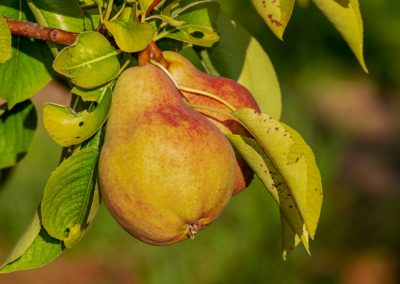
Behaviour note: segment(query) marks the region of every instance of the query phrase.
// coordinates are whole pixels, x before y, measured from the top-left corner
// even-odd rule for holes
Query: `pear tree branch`
[[[18,35],[26,37],[35,38],[35,39],[47,41],[52,43],[64,45],[70,45],[74,43],[76,39],[78,34],[73,32],[70,32],[63,30],[52,28],[44,27],[32,22],[15,20],[5,17],[4,18],[10,30],[13,35]]]
[[[77,33],[67,31],[59,29],[54,28],[44,27],[36,23],[27,21],[22,21],[4,17],[4,19],[8,26],[10,30],[11,34],[16,35],[32,38],[49,42],[62,45],[71,45],[75,42],[78,35]],[[148,14],[162,1],[160,0],[154,0],[145,13]],[[100,25],[97,31],[101,33],[102,25]]]

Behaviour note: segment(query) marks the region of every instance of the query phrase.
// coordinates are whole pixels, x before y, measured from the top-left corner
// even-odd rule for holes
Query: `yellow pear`
[[[162,53],[167,63],[167,68],[178,85],[189,88],[207,92],[217,96],[221,98],[237,109],[244,108],[251,108],[259,112],[261,112],[255,100],[251,94],[246,88],[235,81],[227,78],[210,75],[200,71],[188,60],[177,52],[167,51]],[[247,130],[230,116],[219,112],[214,112],[202,109],[202,113],[206,115],[224,134],[236,134],[250,136]],[[241,157],[237,154],[236,176],[234,190],[234,194],[241,192],[252,181],[253,173]],[[222,111],[230,111],[225,105],[209,97],[191,92],[183,92],[192,104],[203,106]]]
[[[230,144],[219,130],[204,117],[186,105],[182,99],[181,95],[167,75],[160,69],[152,65],[146,65],[125,70],[116,83],[111,110],[99,162],[99,174],[102,196],[108,209],[121,226],[135,237],[147,243],[158,245],[171,244],[195,236],[198,231],[214,221],[228,203],[233,191],[235,160],[235,154]]]

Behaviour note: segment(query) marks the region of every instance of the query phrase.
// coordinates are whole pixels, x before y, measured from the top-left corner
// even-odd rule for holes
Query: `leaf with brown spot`
[[[237,151],[260,179],[278,204],[282,215],[283,253],[283,258],[301,241],[308,252],[308,237],[314,238],[320,214],[322,202],[322,185],[320,175],[316,164],[314,155],[311,149],[297,132],[284,124],[263,113],[258,113],[250,109],[240,109],[232,113],[251,134],[254,138],[243,137],[236,135],[226,135]]]
[[[261,16],[272,31],[278,38],[282,40],[285,29],[290,19],[293,9],[295,1],[293,0],[252,0],[253,5],[260,16]]]

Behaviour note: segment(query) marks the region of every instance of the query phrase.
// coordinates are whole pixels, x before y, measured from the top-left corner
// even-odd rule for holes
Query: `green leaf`
[[[1,13],[0,14],[0,63],[3,63],[10,59],[12,55],[12,40],[11,33]]]
[[[47,131],[54,140],[61,146],[66,147],[81,143],[95,134],[106,121],[110,110],[112,97],[112,91],[110,86],[106,86],[98,89],[100,93],[101,97],[98,102],[97,107],[93,110],[87,110],[77,113],[73,112],[71,108],[55,104],[49,103],[44,106],[43,115],[43,122]],[[96,91],[92,91],[84,98],[86,98]]]
[[[273,66],[268,56],[256,39],[249,34],[245,29],[222,13],[221,13],[218,19],[217,23],[220,39],[218,43],[210,49],[201,52],[202,61],[209,73],[230,78],[245,86],[252,94],[255,98],[261,110],[276,119],[280,120],[282,106],[281,101],[281,93],[279,83]]]
[[[277,166],[276,167],[268,156],[268,155],[254,139],[237,135],[227,135],[227,137],[237,151],[260,179],[271,194],[280,207],[280,211],[283,217],[282,218],[288,222],[281,224],[286,226],[282,228],[283,232],[283,250],[287,249],[285,246],[289,243],[288,239],[288,235],[292,236],[297,235],[301,240],[306,250],[309,251],[308,242],[308,237],[309,235],[305,227],[303,218],[292,194],[293,189],[289,187],[287,182]],[[290,230],[288,229],[286,225],[289,225]]]
[[[80,196],[74,195],[70,195],[65,204],[61,204],[61,211],[68,208],[68,204],[74,206],[85,215],[81,223],[77,223],[71,226],[68,235],[63,242],[50,236],[44,228],[40,221],[39,215],[40,215],[39,209],[35,215],[33,220],[12,251],[5,261],[0,267],[0,273],[4,273],[35,268],[36,268],[48,263],[61,254],[65,247],[71,247],[87,232],[95,217],[100,204],[100,195],[99,191],[95,186],[96,175],[91,176],[87,176],[86,179],[92,179],[92,187],[85,197],[82,198],[83,191],[76,193]],[[95,136],[86,143],[84,150],[76,152],[69,159],[78,155],[83,156],[82,151],[86,151],[86,153],[93,152],[99,153],[102,141],[103,131],[99,131]],[[81,165],[77,164],[75,165],[80,171],[79,167],[84,167],[86,171],[91,168],[93,172],[97,171],[97,157],[92,165],[86,163]],[[81,204],[73,203],[81,201],[86,205],[85,209]],[[60,201],[60,196],[55,196],[55,202]],[[61,194],[66,193],[63,187],[60,191]],[[80,186],[86,182],[81,181]],[[71,216],[58,216],[60,218]],[[60,178],[62,178],[63,173],[60,173]],[[73,193],[79,190],[73,189]],[[54,181],[58,187],[57,181]]]
[[[290,19],[293,9],[295,0],[251,0],[255,8],[258,13],[263,19],[272,31],[278,38],[282,40],[285,29]]]
[[[175,30],[172,30],[163,37],[169,38],[199,46],[210,47],[216,42],[218,41],[219,37],[214,31],[213,28],[204,26],[189,25],[185,24],[176,28]]]
[[[78,37],[76,42],[71,46],[64,48],[55,59],[53,65],[54,69],[59,73],[71,79],[72,82],[80,87],[89,89],[97,87],[110,81],[118,75],[120,66],[117,56],[118,52],[114,49],[106,38],[97,32],[82,32]]]
[[[78,1],[81,7],[82,5],[83,7],[95,5],[98,3],[96,1],[98,0],[78,0]]]
[[[5,112],[4,114],[0,116],[0,169],[10,167],[14,165],[25,156],[28,150],[33,138],[37,124],[36,112],[34,106],[28,101],[17,105],[10,111]]]
[[[106,92],[110,90],[110,85],[107,85],[93,89],[83,89],[77,86],[74,86],[71,91],[71,93],[75,94],[81,97],[83,101],[88,102],[99,102],[104,96]]]
[[[58,256],[62,252],[63,248],[61,241],[51,238],[41,226],[39,216],[36,212],[33,220],[12,251],[5,261],[0,267],[0,273],[7,273],[22,270],[37,268],[49,262]]]
[[[4,263],[9,263],[13,262],[22,256],[25,251],[26,251],[37,236],[41,230],[41,226],[39,216],[36,212],[34,216],[34,217],[30,224],[26,230],[20,238],[18,242],[12,251],[8,256]],[[2,264],[0,269],[3,268],[4,264]]]
[[[101,18],[98,11],[98,10],[97,6],[96,8],[84,9],[83,12],[85,19],[85,30],[93,30],[98,27],[101,23]]]
[[[7,101],[9,110],[17,104],[30,98],[43,88],[47,84],[52,80],[51,76],[52,72],[51,61],[52,56],[46,44],[42,42],[18,36],[12,36],[12,57],[6,62],[0,65],[0,97]],[[15,19],[22,20],[28,20],[33,21],[34,19],[24,1],[5,0],[0,2],[0,13],[4,16]]]
[[[288,222],[284,217],[282,213],[281,215],[281,219],[282,239],[282,256],[285,261],[287,256],[287,255],[302,242],[302,241],[298,235],[294,232],[292,228]],[[305,244],[306,251],[310,254],[308,246],[308,237],[304,237],[303,239],[307,241],[306,246]]]
[[[61,1],[47,0],[32,0],[37,9],[36,11],[41,19],[41,24],[45,24],[45,26],[51,27],[73,32],[80,32],[84,31],[84,20],[83,22],[84,15],[82,10],[76,0],[65,0]]]
[[[285,180],[285,185],[289,188],[304,221],[311,238],[313,238],[315,233],[322,203],[322,185],[320,175],[312,151],[297,132],[266,114],[258,113],[251,109],[241,109],[233,113],[236,118],[248,129],[281,175]]]
[[[178,21],[184,22],[185,24],[179,26],[161,33],[162,37],[166,37],[196,45],[207,47],[210,47],[219,40],[218,34],[214,31],[213,26],[219,6],[214,2],[206,3],[203,1],[198,1],[198,3],[203,5],[197,5],[196,9],[182,8],[186,11],[175,18]],[[195,2],[190,5],[196,4]]]
[[[308,252],[308,237],[314,238],[320,214],[322,202],[322,183],[312,150],[310,148],[296,131],[263,113],[257,113],[251,109],[241,109],[232,113],[249,131],[254,138],[242,137],[238,135],[226,135],[231,143],[261,180],[278,204],[282,215],[283,251],[283,258],[301,241]]]
[[[315,233],[318,222],[320,215],[321,207],[323,199],[322,183],[320,175],[318,168],[316,164],[315,157],[311,148],[307,144],[298,132],[291,128],[286,124],[282,123],[282,125],[286,130],[293,140],[294,142],[291,146],[290,151],[288,158],[292,160],[297,160],[299,157],[304,156],[307,166],[307,175],[306,204],[306,209],[301,213],[305,215],[304,216],[306,225],[310,233],[310,237],[313,238]]]
[[[180,27],[186,23],[184,21],[180,21],[168,16],[164,15],[154,15],[153,14],[152,19],[158,19],[167,24],[171,26],[177,28],[175,27]]]
[[[82,236],[82,231],[89,226],[90,221],[93,217],[91,212],[93,208],[93,204],[97,204],[98,209],[98,193],[95,188],[97,177],[97,164],[99,153],[99,144],[94,144],[82,149],[63,161],[60,165],[51,175],[46,185],[41,205],[41,213],[43,225],[48,233],[53,237],[63,241],[66,247],[72,247],[79,241]],[[98,137],[102,135],[100,130],[93,140],[98,141]]]
[[[320,9],[339,32],[348,44],[358,60],[365,72],[368,72],[365,62],[363,52],[363,24],[358,0],[313,0],[316,6]]]
[[[136,18],[136,14],[133,8],[129,7],[125,8],[121,15],[117,19],[109,21],[105,21],[104,23],[108,30],[114,37],[119,48],[124,51],[131,53],[140,51],[145,49],[150,42],[153,38],[155,31],[152,25],[148,23],[138,23]]]

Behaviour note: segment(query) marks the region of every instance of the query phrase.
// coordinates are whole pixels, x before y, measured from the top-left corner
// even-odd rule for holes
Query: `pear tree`
[[[256,175],[276,202],[281,216],[283,258],[300,244],[309,252],[309,240],[315,238],[323,197],[321,178],[313,152],[298,132],[281,121],[281,91],[272,63],[257,39],[224,12],[224,6],[213,0],[3,0],[0,6],[0,170],[14,167],[28,153],[37,125],[38,118],[31,98],[52,80],[57,80],[70,90],[71,104],[63,105],[48,102],[44,104],[42,122],[49,135],[63,150],[59,165],[49,177],[31,223],[0,267],[0,273],[37,268],[46,264],[79,242],[96,219],[96,214],[102,200],[118,223],[134,237],[150,244],[167,245],[193,238],[219,216],[232,197],[245,190]],[[347,42],[363,69],[367,71],[363,56],[363,27],[358,1],[312,0]],[[250,0],[247,8],[255,10],[274,34],[281,40],[291,16],[296,0]]]

